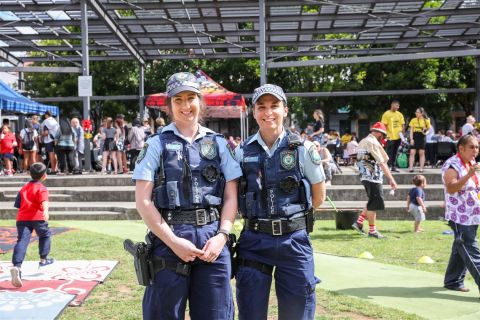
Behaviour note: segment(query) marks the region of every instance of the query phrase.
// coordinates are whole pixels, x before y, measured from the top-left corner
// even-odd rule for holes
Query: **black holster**
[[[231,278],[232,280],[235,276],[237,269],[237,240],[236,235],[231,233],[230,235],[229,233],[228,249],[230,253],[231,267]]]
[[[151,284],[152,276],[151,278],[152,263],[148,248],[146,243],[142,242],[138,242],[134,244],[129,238],[124,241],[124,249],[131,254],[134,258],[134,265],[138,284],[143,286],[147,286]]]
[[[308,212],[305,217],[306,218],[306,222],[307,232],[309,233],[313,232],[314,226],[315,221],[314,210],[312,207]]]

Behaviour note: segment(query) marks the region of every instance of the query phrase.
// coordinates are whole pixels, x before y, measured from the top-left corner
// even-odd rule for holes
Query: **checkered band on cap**
[[[195,76],[191,73],[185,72],[179,72],[181,73],[176,73],[171,76],[168,81],[166,91],[169,98],[174,96],[179,93],[185,91],[191,91],[196,93],[200,93],[200,87]]]
[[[271,84],[266,84],[262,86],[255,89],[254,91],[252,100],[253,104],[255,104],[261,96],[266,95],[264,94],[269,94],[273,95],[280,100],[283,100],[286,105],[287,101],[287,100],[284,92],[282,88],[278,86]]]

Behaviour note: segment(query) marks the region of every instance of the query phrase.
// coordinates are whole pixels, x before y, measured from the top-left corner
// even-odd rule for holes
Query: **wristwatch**
[[[230,232],[225,229],[218,229],[218,230],[216,234],[216,235],[221,234],[225,235],[227,243],[228,241],[229,243],[230,233]]]

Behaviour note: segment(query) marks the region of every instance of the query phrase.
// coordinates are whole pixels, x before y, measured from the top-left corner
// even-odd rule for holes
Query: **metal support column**
[[[265,6],[265,0],[259,0],[259,29],[260,37],[259,41],[260,63],[260,84],[263,85],[267,82],[267,78],[266,55],[266,39]]]
[[[88,37],[88,33],[87,0],[80,0],[81,18],[81,31],[82,39],[81,43],[82,49],[82,76],[89,76],[89,58]],[[91,138],[85,139],[84,162],[84,168],[86,171],[90,171],[92,167],[91,164]],[[83,119],[90,119],[90,97],[86,96],[87,97],[83,97]]]
[[[144,65],[140,64],[139,77],[139,116],[141,120],[144,118],[145,114],[145,109],[144,100],[145,102],[144,93],[144,80],[145,74],[144,76],[145,70],[145,69]]]
[[[23,96],[25,93],[25,83],[24,74],[23,72],[19,72],[18,75],[18,89],[21,93]],[[18,126],[17,130],[22,130],[25,126],[25,122],[26,116],[23,114],[19,114],[18,117]]]
[[[475,100],[474,104],[475,108],[475,117],[478,122],[480,118],[480,56],[476,56],[476,74],[475,93]]]

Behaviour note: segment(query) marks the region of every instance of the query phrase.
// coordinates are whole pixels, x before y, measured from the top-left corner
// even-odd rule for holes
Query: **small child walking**
[[[13,268],[11,269],[12,285],[16,287],[22,287],[21,266],[25,257],[30,240],[33,229],[39,238],[39,253],[40,257],[39,268],[53,263],[55,259],[47,257],[50,252],[51,238],[51,233],[48,226],[49,214],[48,212],[49,208],[49,194],[47,189],[42,182],[46,180],[46,167],[42,162],[37,162],[32,164],[29,170],[32,180],[24,185],[17,195],[15,202],[15,206],[18,210],[16,222],[17,231],[18,235],[17,242],[14,248],[12,259]]]
[[[427,185],[426,178],[422,175],[415,175],[413,179],[414,188],[411,188],[407,197],[407,212],[410,212],[413,216],[415,220],[414,225],[414,232],[417,233],[425,231],[420,227],[420,223],[425,220],[425,214],[427,210],[425,204],[425,194],[424,189]]]

